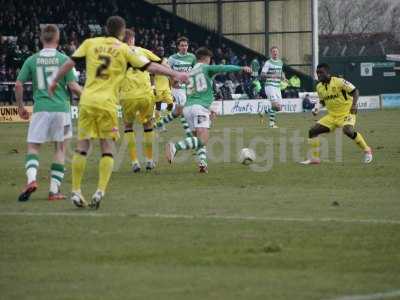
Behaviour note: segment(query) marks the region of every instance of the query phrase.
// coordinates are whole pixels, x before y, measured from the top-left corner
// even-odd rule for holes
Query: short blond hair
[[[57,35],[58,37],[59,33],[59,30],[57,26],[53,24],[47,24],[49,25],[45,25],[41,30],[41,36],[40,34],[41,40],[45,43],[49,43],[53,42]]]

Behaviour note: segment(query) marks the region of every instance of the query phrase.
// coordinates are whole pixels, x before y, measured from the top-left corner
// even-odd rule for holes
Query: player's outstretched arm
[[[71,59],[68,59],[60,68],[56,74],[48,88],[48,92],[50,96],[53,96],[55,90],[57,86],[58,81],[62,78],[75,66],[75,62]]]
[[[18,113],[21,118],[25,120],[29,119],[29,112],[25,109],[23,101],[23,82],[17,80],[15,84],[15,96],[18,108]]]
[[[151,73],[157,74],[164,75],[168,76],[177,81],[183,82],[187,82],[189,78],[189,74],[188,73],[180,72],[175,71],[169,68],[157,63],[152,62],[147,66],[146,70]]]
[[[213,76],[220,73],[239,72],[243,71],[243,72],[247,73],[251,73],[252,71],[250,67],[245,66],[243,67],[235,65],[208,65],[207,68],[209,76]]]
[[[356,114],[357,112],[357,104],[359,96],[359,92],[358,89],[355,89],[354,91],[349,94],[353,97],[353,101],[352,106],[350,110],[351,115],[352,114]]]

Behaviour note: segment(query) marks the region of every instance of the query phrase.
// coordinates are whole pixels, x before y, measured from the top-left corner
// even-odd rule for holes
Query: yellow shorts
[[[119,134],[117,110],[114,111],[106,110],[100,108],[83,105],[79,106],[78,129],[78,140],[91,139],[111,139],[115,140],[119,138]]]
[[[339,116],[335,116],[328,114],[327,115],[321,118],[318,122],[320,124],[324,126],[329,128],[330,130],[331,131],[338,127],[343,127],[347,125],[350,125],[354,127],[356,122],[356,115],[352,114],[350,114]]]
[[[154,104],[153,99],[145,98],[139,99],[125,99],[120,101],[122,109],[124,121],[126,123],[132,123],[137,119],[139,123],[144,124],[150,121],[153,117],[154,108]]]
[[[161,101],[162,102],[168,104],[172,104],[173,102],[173,98],[171,90],[155,90],[155,97],[157,102]]]

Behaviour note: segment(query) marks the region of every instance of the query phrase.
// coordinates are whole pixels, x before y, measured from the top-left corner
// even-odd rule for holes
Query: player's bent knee
[[[133,124],[129,123],[125,123],[124,127],[124,131],[126,132],[130,132],[133,131]]]
[[[153,130],[154,126],[154,124],[153,119],[151,119],[145,123],[143,123],[143,126],[144,132],[148,132]]]
[[[81,151],[83,150],[76,149],[75,152],[80,155],[85,156],[87,156],[87,152],[85,151]]]
[[[354,138],[358,135],[357,134],[352,126],[344,126],[343,129],[343,133],[347,136],[352,139],[356,139]]]
[[[90,147],[90,141],[88,140],[79,140],[78,143],[76,150],[77,154],[78,153],[82,152],[87,153]],[[85,153],[84,155],[86,155]]]
[[[110,139],[100,139],[100,144],[101,152],[104,153],[112,153],[113,149],[114,141]]]
[[[182,115],[183,109],[183,107],[179,105],[176,105],[175,112],[176,115]]]
[[[56,142],[55,146],[56,150],[56,152],[62,153],[65,152],[66,146],[66,141],[62,142]]]
[[[278,103],[273,103],[272,106],[273,109],[277,111],[281,111],[282,108],[280,104]]]

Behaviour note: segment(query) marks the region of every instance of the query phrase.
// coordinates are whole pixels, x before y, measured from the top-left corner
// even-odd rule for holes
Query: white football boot
[[[88,206],[88,204],[85,200],[82,194],[81,195],[81,191],[73,191],[71,195],[71,201],[76,207],[80,208],[84,208]]]
[[[372,162],[373,160],[373,155],[372,150],[370,147],[368,150],[364,151],[364,163],[368,164]]]

